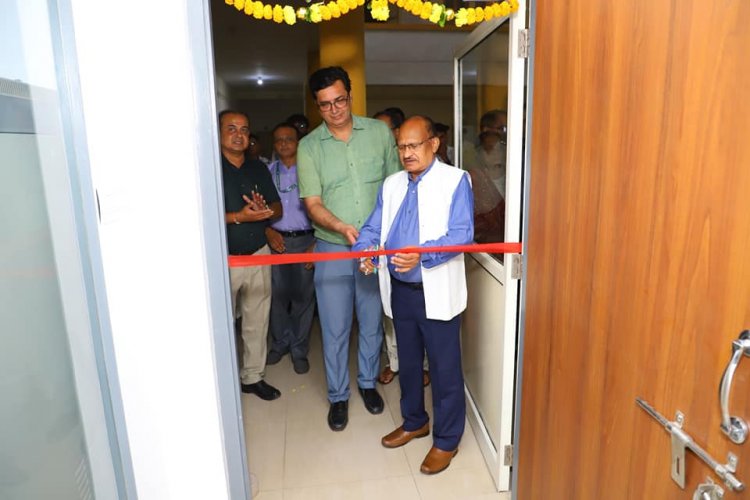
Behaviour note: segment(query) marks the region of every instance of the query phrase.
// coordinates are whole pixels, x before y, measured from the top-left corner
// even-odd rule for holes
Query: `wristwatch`
[[[240,221],[237,220],[237,214],[235,213],[233,213],[233,220],[234,224],[241,224]]]

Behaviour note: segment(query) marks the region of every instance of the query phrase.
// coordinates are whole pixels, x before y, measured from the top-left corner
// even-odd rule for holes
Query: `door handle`
[[[743,355],[750,357],[750,330],[744,330],[740,335],[738,339],[733,341],[732,346],[732,355],[722,377],[719,392],[722,419],[720,427],[723,433],[727,435],[732,442],[736,444],[740,444],[744,443],[748,435],[748,425],[746,421],[739,417],[730,415],[729,408],[729,398],[731,390],[732,380],[737,367]]]

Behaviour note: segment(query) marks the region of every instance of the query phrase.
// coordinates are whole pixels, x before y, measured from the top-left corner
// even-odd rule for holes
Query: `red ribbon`
[[[383,255],[392,255],[398,253],[426,253],[441,252],[464,253],[520,253],[522,249],[522,243],[486,243],[480,244],[428,247],[418,247],[403,249],[396,249],[369,251],[332,252],[322,253],[290,253],[258,255],[229,255],[229,267],[237,267],[269,265],[315,262],[335,260],[353,259],[365,257],[373,257]]]

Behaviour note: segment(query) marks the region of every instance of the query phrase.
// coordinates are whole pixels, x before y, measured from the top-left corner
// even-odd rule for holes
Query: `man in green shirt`
[[[351,114],[351,81],[342,67],[321,68],[310,76],[309,85],[324,122],[300,141],[298,152],[298,172],[300,193],[315,228],[316,252],[346,252],[357,239],[360,229],[374,207],[379,190],[385,177],[401,169],[391,130],[381,121]],[[348,348],[354,309],[357,315],[359,330],[358,375],[357,380],[360,394],[368,411],[375,414],[383,412],[384,402],[375,388],[382,337],[382,312],[377,276],[358,273],[358,260],[347,259],[316,263],[314,279],[322,334],[330,407],[328,415],[329,427],[335,431],[344,430],[348,421],[349,378],[348,373]]]

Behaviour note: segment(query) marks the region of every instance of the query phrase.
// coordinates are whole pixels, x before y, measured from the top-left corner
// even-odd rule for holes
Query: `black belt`
[[[278,230],[276,231],[284,237],[292,238],[311,234],[314,232],[314,229],[305,229],[304,230],[284,231],[280,231]]]
[[[400,280],[397,279],[392,276],[391,275],[391,279],[398,284],[411,289],[416,290],[423,290],[423,283],[421,282],[407,282]]]

